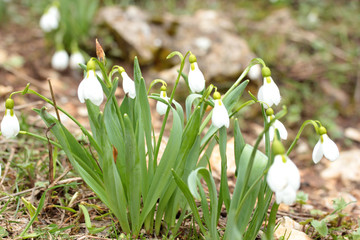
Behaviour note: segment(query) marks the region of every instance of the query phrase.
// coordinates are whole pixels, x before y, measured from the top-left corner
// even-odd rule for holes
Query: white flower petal
[[[322,136],[323,138],[322,149],[325,157],[331,161],[335,161],[339,156],[339,151],[337,145],[329,138],[327,134],[323,134]]]
[[[292,189],[289,185],[288,187],[283,190],[283,191],[278,192],[274,193],[276,194],[276,200],[277,204],[283,203],[287,205],[291,205],[295,202],[296,198],[296,190]]]
[[[78,90],[78,95],[80,102],[84,103],[86,99],[90,100],[94,105],[100,106],[103,100],[103,92],[102,87],[100,83],[96,77],[95,71],[93,70],[89,70],[91,71],[88,71],[87,75],[80,84]]]
[[[225,106],[222,102],[221,100],[214,100],[215,104],[212,115],[212,125],[213,125],[218,128],[220,128],[224,125],[227,129],[229,126],[229,116],[227,110]]]
[[[72,53],[70,57],[70,61],[69,65],[71,69],[78,69],[79,67],[80,62],[81,64],[85,64],[85,60],[83,56],[80,52],[74,52],[76,53]]]
[[[87,78],[84,78],[80,83],[78,89],[78,97],[80,102],[83,103],[85,102],[84,96],[83,92],[84,94],[84,89],[85,79]]]
[[[282,155],[276,155],[273,163],[270,168],[268,172],[267,178],[267,182],[272,191],[276,193],[276,200],[279,205],[282,202],[286,204],[292,204],[295,200],[296,196],[296,192],[300,186],[300,174],[298,169],[294,163],[286,156],[286,161],[284,164]]]
[[[12,117],[9,109],[6,109],[6,111],[5,115],[2,120],[1,125],[1,131],[2,135],[6,138],[11,138],[15,137],[19,133],[20,129],[19,121],[18,120],[15,114],[14,113]]]
[[[134,99],[136,97],[135,84],[133,80],[128,76],[126,72],[122,72],[121,74],[123,79],[123,89],[126,95],[127,94],[128,94],[130,98]]]
[[[159,114],[160,115],[164,115],[166,113],[168,106],[168,105],[163,103],[159,101],[158,100],[156,107],[156,109]],[[165,100],[168,101],[168,99],[166,95],[166,92],[165,91],[161,91],[160,93],[160,97]]]
[[[275,133],[275,128],[272,126],[270,126],[269,131],[269,135],[270,141],[273,141]]]
[[[69,61],[69,57],[66,51],[64,50],[60,50],[56,52],[55,53],[52,58],[51,63],[52,68],[53,68],[60,71],[64,70],[68,67]]]
[[[275,129],[278,129],[280,136],[281,139],[286,140],[288,135],[288,133],[285,127],[279,120],[275,120],[274,125]]]
[[[323,155],[323,151],[322,146],[321,139],[319,139],[315,146],[313,150],[312,157],[314,163],[316,164],[322,159]]]
[[[280,92],[278,87],[272,79],[270,76],[271,80],[269,84],[269,88],[271,92],[271,97],[274,104],[277,105],[280,103],[281,99]]]
[[[273,104],[278,105],[281,99],[280,93],[278,88],[276,84],[274,82],[270,76],[270,80],[269,84],[266,78],[264,78],[264,80],[263,84],[260,88],[258,92],[258,100],[264,102],[269,105],[270,108]],[[264,104],[264,108],[268,109],[268,106]]]
[[[189,86],[192,92],[196,92],[197,93],[203,91],[203,90],[205,87],[205,79],[203,74],[200,70],[197,63],[195,61],[194,64],[194,69],[193,71],[190,66],[190,72],[189,70],[188,80]]]

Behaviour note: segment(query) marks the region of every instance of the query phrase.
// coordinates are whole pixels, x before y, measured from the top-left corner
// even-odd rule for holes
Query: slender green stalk
[[[48,139],[39,135],[29,132],[25,131],[19,131],[19,134],[27,135],[38,139],[45,142],[48,142]],[[61,145],[56,142],[55,142],[51,140],[50,139],[50,143],[59,148],[62,149]]]
[[[266,65],[262,59],[260,58],[256,58],[252,60],[249,65],[243,72],[236,81],[229,89],[224,95],[224,98],[230,94],[240,83],[243,79],[248,73],[249,72],[251,67],[257,64],[260,64],[264,66],[262,67],[266,67]]]
[[[233,113],[228,117],[230,118],[243,108],[245,107],[253,104],[257,102],[253,100],[250,100],[246,102],[233,111]]]
[[[93,139],[92,135],[90,134],[82,124],[66,111],[62,108],[58,106],[56,107],[74,122],[74,123],[78,125],[84,134],[90,138]],[[33,94],[39,97],[45,101],[53,106],[54,106],[54,103],[49,99],[42,95],[31,89],[30,90],[29,88],[28,93]],[[99,148],[97,145],[97,149]]]
[[[168,107],[164,117],[158,140],[156,146],[154,154],[154,170],[156,166],[157,164],[157,158],[159,151],[163,135],[167,121],[170,110],[170,107]],[[175,91],[180,80],[181,74],[183,70],[185,64],[185,60],[189,52],[187,52],[185,56],[186,57],[183,57],[181,62],[180,69],[178,73],[178,75],[169,100],[169,104],[171,105],[175,94]]]
[[[240,198],[241,200],[244,196],[246,187],[244,186],[247,186],[250,176],[253,165],[258,147],[262,139],[264,134],[268,131],[270,127],[275,121],[275,120],[279,119],[285,115],[287,111],[285,107],[281,112],[280,112],[267,124],[265,124],[264,130],[260,133],[253,148],[250,158],[249,163],[246,170],[243,187],[241,191]]]
[[[296,136],[296,137],[289,148],[287,152],[287,155],[289,155],[293,149],[300,138],[300,136],[302,132],[306,126],[312,124],[314,127],[317,133],[318,131],[319,126],[319,121],[313,120],[306,120],[302,125],[299,130]]]
[[[271,210],[267,227],[266,235],[266,239],[268,240],[272,240],[273,238],[273,233],[275,226],[276,219],[276,215],[278,210],[279,204],[278,204],[275,202],[272,207]]]

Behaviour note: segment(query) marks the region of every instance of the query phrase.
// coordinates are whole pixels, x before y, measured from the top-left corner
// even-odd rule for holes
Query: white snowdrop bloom
[[[282,202],[288,205],[293,204],[296,199],[296,192],[300,186],[300,174],[298,169],[294,163],[284,154],[279,154],[274,157],[274,162],[269,169],[267,177],[267,182],[272,191],[276,193],[276,201],[278,205]]]
[[[275,120],[273,124],[271,125],[269,129],[269,133],[270,141],[273,141],[275,133],[275,130],[278,129],[280,136],[281,139],[286,140],[288,135],[288,133],[284,125],[279,120]],[[270,123],[271,119],[272,119],[276,117],[273,115],[272,116],[268,116],[268,120]]]
[[[203,74],[199,68],[197,63],[196,56],[192,54],[190,54],[189,58],[190,66],[190,70],[188,76],[188,83],[191,91],[195,93],[198,93],[202,91],[205,87],[205,79]]]
[[[135,84],[133,80],[129,77],[125,71],[123,71],[122,70],[121,75],[123,79],[123,89],[126,95],[127,93],[129,97],[133,99],[136,97]]]
[[[80,52],[75,52],[71,54],[70,59],[69,65],[71,69],[76,69],[80,68],[79,66],[80,62],[81,64],[85,64],[85,60],[83,56]]]
[[[249,78],[252,80],[259,80],[261,77],[261,68],[259,64],[255,64],[257,65],[253,65],[250,69],[248,73]]]
[[[5,114],[5,115],[2,120],[1,125],[1,131],[2,135],[6,138],[12,138],[18,135],[20,128],[19,122],[16,116],[13,111],[13,109],[6,109]]]
[[[56,51],[52,58],[51,63],[52,68],[59,71],[65,70],[68,66],[69,64],[69,57],[68,53],[64,50],[60,50]]]
[[[192,92],[198,93],[202,91],[205,87],[205,79],[203,74],[199,68],[197,62],[195,62],[191,64],[191,65],[188,77],[188,80],[189,86]]]
[[[39,24],[40,24],[41,29],[45,32],[49,32],[58,28],[59,27],[60,17],[60,13],[57,7],[56,6],[52,6],[41,16]]]
[[[168,105],[163,103],[163,102],[158,101],[156,106],[156,110],[159,114],[160,115],[164,115],[166,113],[168,106]],[[160,98],[165,99],[163,100],[167,101],[170,99],[167,96],[166,91],[166,87],[165,90],[161,90],[160,94]]]
[[[264,103],[264,108],[266,108],[270,107],[274,104],[277,105],[279,104],[281,99],[280,92],[277,86],[271,77],[270,76],[268,77],[264,77],[264,82],[263,84],[260,88],[258,92],[258,100],[267,103],[265,104]],[[268,106],[267,105],[265,105],[268,104]]]
[[[335,161],[339,156],[339,150],[336,144],[328,137],[326,129],[324,127],[320,127],[319,134],[320,132],[320,138],[314,148],[312,156],[314,163],[317,164],[322,158],[324,156],[331,161]]]
[[[217,92],[215,92],[214,95],[214,107],[212,115],[212,125],[216,126],[214,127],[220,128],[224,125],[227,129],[229,126],[229,117],[228,112],[225,106],[220,98],[220,94]]]
[[[103,100],[103,92],[102,87],[96,76],[95,71],[96,70],[88,70],[87,73],[86,77],[82,80],[78,88],[78,97],[81,103],[84,103],[86,99],[90,100],[94,105],[100,106]]]

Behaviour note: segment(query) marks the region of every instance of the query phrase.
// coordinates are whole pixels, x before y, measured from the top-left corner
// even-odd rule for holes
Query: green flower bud
[[[319,135],[327,134],[327,131],[325,127],[321,126],[319,129]]]
[[[221,98],[221,94],[219,92],[215,91],[213,95],[214,100],[222,99]]]
[[[95,72],[96,68],[96,64],[94,60],[90,59],[87,64],[87,71],[94,70]]]
[[[266,115],[269,116],[275,115],[274,114],[274,112],[272,108],[268,108],[266,111]]]
[[[162,91],[166,91],[166,89],[167,89],[165,85],[162,85],[160,89]]]
[[[189,56],[189,62],[192,63],[197,62],[196,56],[192,54]]]
[[[271,76],[271,72],[269,68],[267,67],[263,67],[262,70],[262,76],[265,77],[270,77]]]
[[[10,98],[8,98],[5,103],[6,110],[7,109],[13,109],[14,105],[14,101]]]
[[[281,155],[285,154],[285,149],[282,143],[276,138],[275,138],[272,144],[272,150],[275,156],[277,155]]]

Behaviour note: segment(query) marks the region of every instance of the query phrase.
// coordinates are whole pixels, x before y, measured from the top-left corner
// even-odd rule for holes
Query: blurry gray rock
[[[153,17],[136,7],[132,6],[124,10],[118,7],[108,7],[101,9],[99,16],[100,21],[104,22],[113,31],[121,49],[132,59],[134,54],[138,56],[142,64],[158,64],[159,61],[164,62],[166,56],[171,52],[177,50],[184,54],[189,50],[196,55],[199,66],[208,81],[210,79],[220,80],[224,78],[233,78],[234,82],[241,72],[249,63],[251,59],[255,57],[245,40],[238,35],[236,28],[229,17],[219,12],[211,10],[199,10],[192,16],[176,16],[169,14],[164,14],[161,16]],[[174,59],[164,63],[171,65],[159,67],[164,69],[179,63],[179,59]]]

